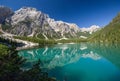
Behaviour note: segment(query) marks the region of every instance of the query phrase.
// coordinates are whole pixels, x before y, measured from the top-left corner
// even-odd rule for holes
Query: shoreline
[[[19,46],[21,45],[16,46],[16,50],[19,50],[26,49],[34,47],[39,46],[39,43],[35,43],[23,40],[13,38],[13,35],[12,34],[4,33],[5,34],[1,34],[0,37],[5,38],[3,39],[8,39],[19,44],[20,43],[23,45]]]
[[[25,41],[17,39],[18,40],[23,42],[20,42],[24,44],[24,45],[19,47],[18,45],[16,49],[17,50],[22,50],[32,48],[40,45],[38,43],[28,42],[30,41]]]

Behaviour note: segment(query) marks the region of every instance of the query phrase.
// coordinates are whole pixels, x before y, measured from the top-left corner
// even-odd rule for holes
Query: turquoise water
[[[56,77],[58,80],[63,81],[120,81],[120,46],[118,45],[109,45],[91,44],[83,43],[81,44],[63,44],[51,46],[46,46],[42,48],[38,48],[26,50],[19,51],[19,55],[27,59],[27,61],[23,67],[23,68],[28,69],[39,59],[41,60],[42,64],[42,68],[46,69],[49,74],[49,76]]]

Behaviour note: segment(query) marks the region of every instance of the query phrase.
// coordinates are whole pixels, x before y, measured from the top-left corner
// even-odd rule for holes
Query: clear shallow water
[[[50,47],[38,48],[34,49],[26,50],[19,51],[19,55],[27,59],[27,61],[25,65],[22,67],[26,68],[30,68],[39,58],[42,62],[42,68],[44,68],[48,71],[49,75],[49,76],[56,77],[58,80],[63,81],[120,81],[120,46],[118,45],[105,45],[91,44],[87,44],[81,43],[83,44],[67,44],[55,45]]]

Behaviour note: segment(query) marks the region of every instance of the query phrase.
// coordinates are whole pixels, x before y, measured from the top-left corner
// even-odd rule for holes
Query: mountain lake
[[[22,50],[18,52],[19,56],[21,56],[26,59],[27,59],[25,64],[22,67],[22,68],[27,69],[31,68],[34,63],[40,59],[41,61],[41,68],[47,72],[49,76],[54,77],[58,80],[61,81],[120,81],[120,46],[116,44],[112,45],[104,44],[80,43],[82,44],[56,44],[58,45],[47,46],[36,48],[26,50]]]

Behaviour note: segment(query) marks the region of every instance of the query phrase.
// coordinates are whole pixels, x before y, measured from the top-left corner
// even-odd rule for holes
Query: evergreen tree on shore
[[[23,57],[18,56],[18,52],[12,49],[12,52],[11,50],[7,52],[9,53],[4,54],[0,54],[0,81],[57,81],[54,79],[47,76],[49,75],[45,72],[42,72],[42,71],[40,67],[40,61],[39,61],[34,65],[33,66],[31,69],[27,70],[25,70],[25,71],[21,69],[22,64],[24,64],[25,60],[26,59],[21,58]]]

